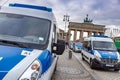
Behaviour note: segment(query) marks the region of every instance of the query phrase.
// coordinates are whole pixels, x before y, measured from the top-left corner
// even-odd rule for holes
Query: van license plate
[[[114,67],[114,65],[112,65],[106,64],[106,66],[110,67]]]

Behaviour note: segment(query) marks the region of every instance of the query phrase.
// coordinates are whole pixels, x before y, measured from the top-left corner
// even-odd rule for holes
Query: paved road
[[[88,69],[86,70],[89,71],[92,75],[96,75],[94,76],[100,80],[120,80],[120,71],[118,72],[116,72],[112,70],[100,70],[96,69],[98,70],[92,69],[90,69],[89,65],[86,61],[82,61],[81,56],[81,54],[79,53],[73,53],[74,55],[84,67],[84,68]]]
[[[91,75],[79,62],[75,57],[76,56],[72,56],[72,59],[68,59],[68,50],[65,50],[64,54],[60,56],[59,57],[57,65],[57,68],[53,76],[52,80],[94,80],[94,79]]]

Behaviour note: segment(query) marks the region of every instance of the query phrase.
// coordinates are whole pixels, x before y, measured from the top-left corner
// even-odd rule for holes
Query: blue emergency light
[[[27,8],[40,10],[51,12],[52,12],[52,8],[48,8],[43,6],[38,6],[25,4],[14,3],[10,3],[9,6],[12,7],[18,7]]]
[[[99,37],[108,38],[108,36],[100,35],[92,35],[92,37]]]

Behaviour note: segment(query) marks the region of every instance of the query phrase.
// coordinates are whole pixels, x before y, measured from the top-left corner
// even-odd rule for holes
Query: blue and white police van
[[[73,45],[73,51],[76,52],[81,52],[82,44],[81,42],[74,42]]]
[[[82,54],[82,59],[87,61],[90,65],[90,66],[92,69],[95,68],[99,68],[110,69],[114,69],[115,71],[119,71],[120,67],[120,56],[116,48],[112,39],[106,36],[99,36],[95,35],[97,36],[87,37],[89,38],[84,38],[82,51],[81,56]]]
[[[55,18],[51,8],[49,8],[44,6],[36,5],[32,5],[28,3],[32,0],[26,0],[29,2],[25,4],[21,3],[13,3],[8,0],[6,0],[6,2],[5,0],[0,8],[0,80],[50,80],[54,71],[58,57],[57,55],[61,55],[63,52],[65,48],[65,42],[62,40],[57,39],[57,27]],[[32,3],[34,2],[33,0]]]

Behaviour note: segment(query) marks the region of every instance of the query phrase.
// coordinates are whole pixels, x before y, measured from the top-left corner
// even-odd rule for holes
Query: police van
[[[114,69],[115,71],[119,71],[120,67],[120,56],[116,48],[112,39],[106,36],[99,36],[95,35],[97,36],[87,37],[89,38],[84,38],[82,51],[81,56],[82,54],[82,60],[86,60],[90,65],[90,66],[92,69],[95,68],[99,68],[110,69]]]
[[[29,2],[33,3],[35,2],[31,0],[27,0],[28,2],[28,3],[14,3],[13,4],[12,0],[1,0],[3,1],[0,8],[0,80],[50,80],[55,69],[58,56],[56,55],[61,55],[63,52],[65,48],[65,43],[64,41],[57,38],[57,26],[55,18],[51,8],[44,6],[34,4],[30,5]]]

